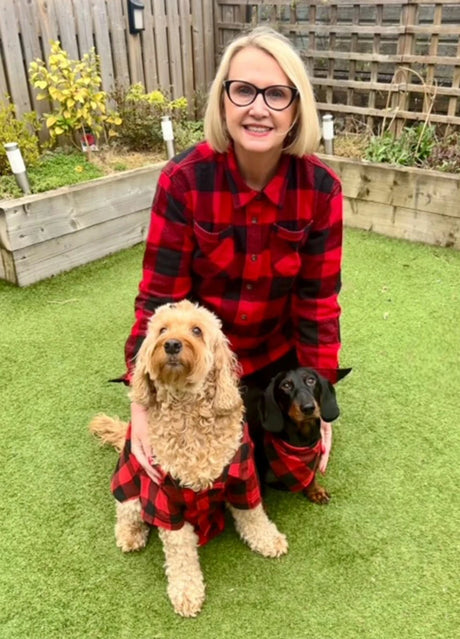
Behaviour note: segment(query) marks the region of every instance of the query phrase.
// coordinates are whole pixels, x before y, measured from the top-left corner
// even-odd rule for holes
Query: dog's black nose
[[[164,347],[165,352],[169,355],[174,355],[179,353],[182,349],[182,343],[180,340],[174,339],[170,339],[165,342]]]
[[[303,414],[306,415],[310,415],[313,413],[315,406],[313,402],[305,402],[301,404],[300,408]]]

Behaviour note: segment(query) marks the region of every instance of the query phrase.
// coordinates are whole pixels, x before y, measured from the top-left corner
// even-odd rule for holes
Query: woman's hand
[[[324,450],[319,462],[318,470],[323,474],[325,473],[327,467],[332,444],[332,425],[329,423],[321,420],[321,433]]]
[[[161,476],[151,465],[151,461],[153,454],[150,444],[148,432],[148,415],[147,411],[142,405],[132,402],[131,407],[131,449],[133,454],[144,469],[147,474],[155,483],[159,483]]]

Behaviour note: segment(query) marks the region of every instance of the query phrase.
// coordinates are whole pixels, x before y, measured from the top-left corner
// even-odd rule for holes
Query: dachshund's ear
[[[330,381],[318,374],[319,381],[321,390],[320,403],[321,418],[327,422],[331,422],[338,418],[340,414],[340,411],[336,399],[336,395],[334,387]]]
[[[286,374],[282,372],[273,377],[261,398],[259,405],[259,415],[262,427],[267,431],[276,433],[282,432],[284,425],[284,416],[275,398],[275,390],[279,381]]]
[[[132,379],[131,390],[129,396],[132,401],[140,404],[145,407],[148,407],[154,404],[156,397],[156,391],[155,386],[149,375],[147,364],[150,353],[148,352],[146,340],[145,339],[138,353]]]
[[[337,382],[339,381],[348,375],[352,370],[352,368],[338,368],[336,373],[337,375]]]
[[[213,404],[216,414],[226,414],[233,411],[242,405],[242,401],[238,386],[238,365],[236,357],[230,349],[227,340],[222,337],[217,341],[214,351],[215,389]]]

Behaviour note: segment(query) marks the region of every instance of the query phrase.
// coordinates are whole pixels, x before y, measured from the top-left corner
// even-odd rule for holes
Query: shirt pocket
[[[217,232],[210,232],[195,222],[194,225],[194,232],[197,248],[195,254],[194,265],[194,269],[198,274],[204,278],[211,276],[228,276],[232,274],[235,264],[235,245],[232,226]]]
[[[273,223],[272,230],[272,236],[271,257],[273,270],[275,275],[288,278],[293,278],[299,273],[302,261],[300,251],[307,238],[311,222],[309,222],[303,228],[296,230],[291,230]]]

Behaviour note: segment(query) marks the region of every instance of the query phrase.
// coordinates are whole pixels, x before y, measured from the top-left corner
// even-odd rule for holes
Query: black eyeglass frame
[[[224,89],[230,101],[236,106],[244,108],[253,104],[259,94],[262,94],[264,102],[269,109],[276,111],[284,111],[293,103],[295,99],[299,97],[299,92],[297,88],[286,85],[271,85],[262,89],[249,82],[237,80],[225,80],[223,84]],[[278,87],[291,90],[291,99],[287,105],[281,108],[271,106],[267,101],[265,92]],[[255,90],[255,95],[250,101],[243,105],[235,102],[230,95],[230,88],[233,83],[238,83],[247,85],[251,87]]]

